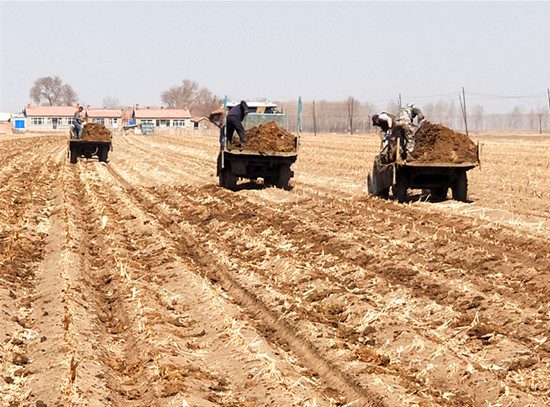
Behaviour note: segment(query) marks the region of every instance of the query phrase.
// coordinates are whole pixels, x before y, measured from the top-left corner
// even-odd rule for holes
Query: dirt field
[[[469,203],[429,202],[415,190],[406,204],[369,197],[365,181],[378,145],[378,136],[306,135],[303,139],[290,192],[245,183],[237,193],[218,188],[216,175],[217,136],[115,136],[107,166],[92,160],[69,164],[65,137],[0,137],[0,397],[3,406],[310,406],[550,406],[550,163],[550,137],[496,136],[483,138],[482,167],[469,172]]]

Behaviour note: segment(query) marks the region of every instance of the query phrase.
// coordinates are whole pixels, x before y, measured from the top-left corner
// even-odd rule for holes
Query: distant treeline
[[[384,108],[350,98],[344,101],[303,101],[302,112],[302,130],[307,133],[316,131],[322,133],[332,132],[339,133],[367,133],[380,130],[372,127],[371,116],[384,111],[395,114],[399,109],[397,103],[392,103]],[[550,133],[550,115],[548,110],[526,112],[517,107],[506,113],[486,113],[484,107],[479,105],[475,105],[467,108],[468,131],[481,133],[492,131],[520,131]],[[465,124],[459,102],[447,101],[418,105],[425,115],[427,120],[433,123],[439,123],[458,131],[465,132]],[[281,110],[289,115],[289,130],[296,131],[297,121],[298,101],[290,102],[276,102]]]

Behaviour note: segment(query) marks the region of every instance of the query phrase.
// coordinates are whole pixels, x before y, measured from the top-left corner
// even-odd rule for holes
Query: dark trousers
[[[234,131],[236,131],[240,139],[240,143],[246,143],[246,134],[243,126],[241,122],[237,116],[228,116],[227,119],[226,133],[227,143],[231,143]]]

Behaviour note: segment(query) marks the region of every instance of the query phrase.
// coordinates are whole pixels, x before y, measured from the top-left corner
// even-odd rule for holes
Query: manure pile
[[[477,151],[477,146],[466,134],[460,133],[440,124],[434,124],[427,122],[420,127],[415,136],[415,142],[414,149],[410,157],[410,161],[435,162],[449,162],[453,163],[478,162]]]
[[[289,132],[277,126],[273,121],[266,124],[254,127],[246,131],[247,140],[241,148],[247,150],[251,150],[258,151],[262,153],[275,152],[292,152],[296,151],[296,136]],[[229,144],[228,150],[237,149],[238,147]]]
[[[105,127],[105,126],[98,123],[87,123],[84,127],[82,132],[81,139],[88,141],[94,141],[109,142],[111,139],[111,135],[110,130]]]

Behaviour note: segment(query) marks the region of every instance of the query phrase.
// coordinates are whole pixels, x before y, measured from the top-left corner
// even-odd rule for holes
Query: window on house
[[[103,125],[104,125],[104,120],[105,122],[104,118],[92,118],[92,123],[97,123]]]
[[[31,120],[31,125],[43,125],[44,123],[44,118],[40,117],[32,117]]]
[[[141,124],[154,124],[154,120],[150,119],[142,119],[141,122]],[[157,125],[158,127],[158,124]]]
[[[67,125],[71,125],[74,124],[74,118],[69,118],[65,119],[67,120]]]
[[[116,118],[110,118],[109,121],[109,125],[114,125],[118,124],[118,119]]]
[[[176,119],[174,120],[173,121],[173,126],[176,127],[185,127],[185,120],[181,119]]]

